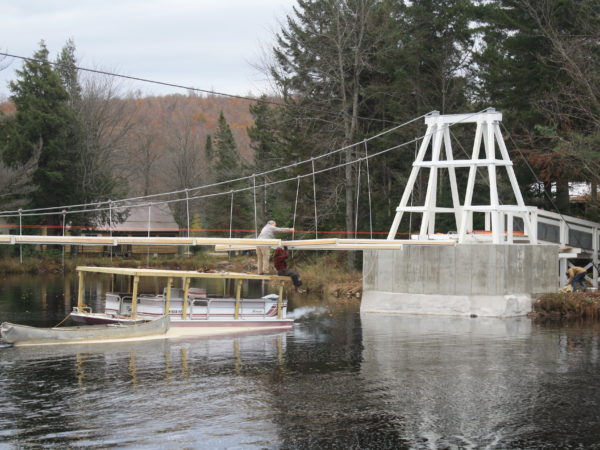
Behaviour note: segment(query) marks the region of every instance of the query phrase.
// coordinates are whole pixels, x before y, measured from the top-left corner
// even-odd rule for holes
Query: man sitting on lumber
[[[573,292],[577,291],[577,286],[579,282],[581,285],[581,290],[584,291],[586,290],[586,286],[585,277],[587,273],[586,269],[578,266],[573,266],[566,271],[567,278],[569,278],[568,283],[572,284]]]
[[[283,246],[276,249],[274,255],[274,265],[276,269],[279,276],[287,276],[291,277],[297,292],[301,293],[305,292],[299,288],[302,284],[298,273],[289,269],[287,265],[287,258],[289,257],[289,253],[287,247]]]

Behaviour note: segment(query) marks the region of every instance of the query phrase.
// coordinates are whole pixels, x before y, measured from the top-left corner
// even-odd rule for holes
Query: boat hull
[[[166,334],[170,326],[170,318],[165,316],[158,319],[134,324],[121,324],[117,323],[101,325],[92,325],[56,328],[41,328],[3,322],[0,326],[0,334],[5,342],[15,345],[26,345],[88,342],[98,340],[112,340],[151,336],[158,336]]]
[[[274,318],[258,319],[220,319],[216,318],[210,319],[188,319],[184,320],[179,317],[170,317],[170,328],[189,327],[285,327],[291,328],[293,325],[293,319],[278,319]],[[90,324],[129,324],[134,322],[132,318],[127,318],[98,313],[92,313],[73,311],[70,315],[71,319],[79,323]]]
[[[130,325],[142,322],[146,322],[148,320],[137,320],[126,317],[114,317],[106,314],[98,313],[94,313],[78,312],[72,311],[69,316],[74,322],[89,325],[121,324]]]

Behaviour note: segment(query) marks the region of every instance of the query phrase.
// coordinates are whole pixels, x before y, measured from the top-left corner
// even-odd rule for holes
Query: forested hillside
[[[187,93],[162,97],[143,97],[123,91],[116,79],[78,71],[75,44],[69,41],[54,61],[43,44],[11,84],[11,102],[2,105],[0,120],[0,189],[1,209],[87,203],[177,190],[179,197],[206,195],[191,202],[189,214],[182,202],[170,204],[181,227],[191,214],[201,226],[252,228],[270,217],[305,230],[339,230],[349,233],[388,230],[424,130],[422,116],[436,109],[444,114],[474,112],[493,106],[503,113],[503,128],[527,204],[596,220],[600,219],[596,191],[600,170],[600,0],[415,0],[410,2],[371,0],[298,0],[296,9],[276,36],[269,63],[262,64],[278,93],[273,99],[236,99]],[[577,181],[589,184],[592,196],[574,205],[569,196],[569,185]],[[456,150],[469,154],[473,132],[457,129],[451,134]],[[97,223],[107,219],[100,212],[93,220],[80,214],[69,215],[70,223]],[[422,179],[412,200],[417,205],[423,198],[426,179]],[[184,191],[217,181],[220,189]],[[401,231],[415,230],[419,223],[403,223]],[[336,149],[344,149],[326,158],[310,159]],[[225,181],[268,171],[232,184]],[[485,195],[485,185],[479,185],[475,195]],[[385,151],[368,162],[360,158]],[[375,135],[394,128],[393,132],[371,140]],[[442,190],[437,194],[442,201],[450,194]],[[465,182],[466,174],[458,174],[458,184]],[[501,192],[508,180],[499,178]]]

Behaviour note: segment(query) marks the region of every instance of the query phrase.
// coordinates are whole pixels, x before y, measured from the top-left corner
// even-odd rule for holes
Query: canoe
[[[170,320],[167,315],[157,319],[129,325],[117,324],[95,325],[49,328],[42,328],[3,322],[0,326],[0,335],[5,342],[15,345],[53,344],[99,340],[110,340],[163,335],[169,330]]]

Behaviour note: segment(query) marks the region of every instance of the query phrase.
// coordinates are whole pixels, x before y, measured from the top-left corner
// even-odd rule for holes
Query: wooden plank
[[[327,245],[336,244],[339,240],[335,238],[330,238],[328,239],[317,239],[297,240],[293,240],[281,241],[281,245],[288,246],[292,245],[296,248],[306,246],[323,245]]]
[[[15,235],[15,244],[62,244],[85,245],[93,244],[94,245],[114,245],[114,239],[108,237],[104,238],[98,237],[52,236],[19,235]]]
[[[215,245],[214,250],[214,251],[218,252],[239,251],[247,251],[256,250],[256,246],[240,245]]]
[[[115,237],[116,241],[120,244],[133,245],[193,245],[193,239],[189,238],[165,237]]]
[[[259,245],[262,246],[277,246],[281,245],[281,240],[277,239],[265,239],[243,238],[194,238],[196,242],[196,245],[247,245],[255,247]]]

